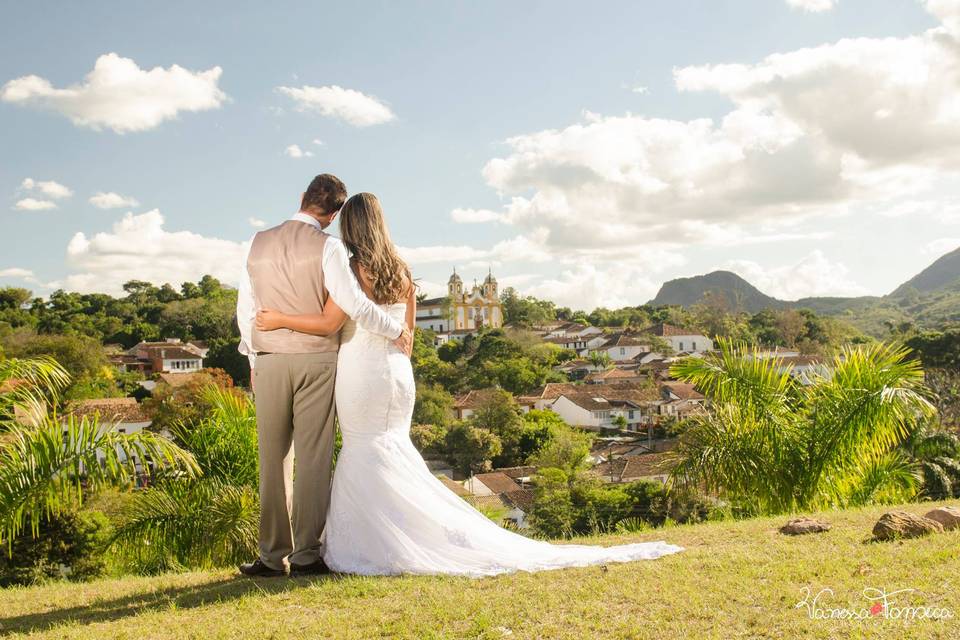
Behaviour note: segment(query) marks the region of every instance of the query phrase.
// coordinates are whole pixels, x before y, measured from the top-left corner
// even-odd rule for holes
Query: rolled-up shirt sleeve
[[[256,316],[256,309],[252,283],[247,267],[247,261],[252,240],[245,245],[242,254],[243,259],[238,280],[238,293],[236,314],[240,335],[240,341],[237,350],[248,357],[251,369],[255,366],[256,355],[252,346],[252,334]]]
[[[324,248],[323,260],[324,282],[330,296],[342,310],[360,326],[368,331],[392,339],[398,338],[402,333],[403,325],[395,319],[391,317],[365,295],[351,269],[345,246],[339,239],[331,236],[327,238]]]

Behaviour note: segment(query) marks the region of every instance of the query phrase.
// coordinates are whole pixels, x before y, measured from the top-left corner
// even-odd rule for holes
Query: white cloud
[[[253,217],[249,217],[248,222],[251,227],[258,229],[264,228],[267,223],[263,220]]]
[[[34,211],[49,210],[57,208],[57,206],[55,202],[47,200],[40,200],[33,198],[25,198],[16,202],[14,206],[17,210]]]
[[[8,268],[4,269],[0,269],[0,277],[25,279],[34,277],[34,273],[30,270],[21,268]]]
[[[31,178],[25,178],[21,184],[21,190],[28,191],[37,191],[46,197],[54,199],[62,199],[67,198],[73,195],[73,191],[69,188],[61,184],[54,181],[37,181]]]
[[[584,300],[640,300],[626,287],[675,262],[691,247],[819,240],[830,235],[809,222],[837,216],[855,216],[904,215],[912,209],[944,220],[960,218],[943,194],[960,173],[960,7],[960,3],[930,0],[925,5],[944,25],[908,37],[843,39],[835,43],[771,55],[756,63],[691,66],[675,70],[675,83],[680,92],[715,91],[730,99],[734,107],[721,118],[683,121],[630,114],[610,115],[584,112],[581,120],[562,128],[525,133],[506,140],[506,152],[486,163],[482,176],[507,201],[501,212],[463,207],[450,214],[455,221],[514,225],[521,239],[570,275],[546,280],[537,291],[561,293],[581,281],[598,286],[605,278],[604,293],[583,291]],[[845,266],[813,252],[799,263],[778,269],[769,284],[778,293],[787,297],[864,292],[851,280]],[[619,272],[633,270],[633,279],[620,285]],[[493,251],[477,260],[499,260]],[[643,265],[629,262],[642,255]]]
[[[795,300],[801,298],[815,296],[851,296],[864,295],[867,291],[851,279],[846,265],[841,262],[830,261],[820,250],[814,250],[796,263],[772,267],[764,266],[750,260],[732,260],[718,267],[738,274],[765,293],[783,300]]]
[[[525,285],[523,293],[550,300],[561,306],[566,306],[574,309],[591,310],[598,307],[616,308],[639,304],[653,297],[656,293],[659,285],[650,279],[650,272],[640,267],[623,264],[613,268],[607,268],[591,263],[582,263],[571,268],[562,270],[556,276],[548,277],[533,285]]]
[[[164,227],[165,220],[159,211],[155,209],[140,215],[129,213],[113,225],[111,232],[102,232],[89,237],[82,232],[76,233],[67,246],[67,262],[72,272],[63,282],[64,289],[86,292],[102,292],[116,294],[122,290],[123,283],[135,279],[153,282],[178,284],[187,281],[195,281],[205,274],[210,274],[228,284],[236,284],[242,253],[242,245],[236,242],[204,236],[188,231],[167,231]]]
[[[311,157],[314,155],[312,151],[306,150],[301,149],[298,144],[291,144],[285,148],[284,153],[289,157],[297,159],[307,157]]]
[[[107,128],[119,133],[135,132],[151,129],[183,112],[195,112],[219,108],[227,98],[218,85],[222,70],[218,66],[205,71],[192,72],[175,64],[168,68],[141,69],[133,59],[119,57],[115,52],[98,57],[93,69],[81,83],[64,88],[56,88],[47,80],[34,74],[10,80],[0,90],[0,100],[10,103],[37,107],[57,112],[69,118],[75,125],[100,130]]]
[[[318,146],[322,146],[325,144],[322,140],[318,139],[313,139],[312,142],[313,144]]]
[[[450,212],[453,221],[467,224],[497,221],[502,218],[502,214],[497,212],[485,209],[473,209],[457,208]]]
[[[926,244],[924,248],[925,253],[940,256],[956,249],[960,246],[960,238],[940,238]]]
[[[336,118],[354,126],[363,127],[385,123],[394,120],[395,116],[388,106],[376,98],[351,89],[346,89],[335,85],[317,87],[305,85],[299,88],[282,86],[277,88],[279,92],[291,98],[296,104],[298,111],[314,111],[324,116]]]
[[[89,202],[94,206],[101,209],[109,209],[127,207],[135,207],[140,204],[135,198],[123,195],[113,192],[98,192],[89,198]]]
[[[488,256],[490,252],[466,246],[424,246],[422,247],[398,247],[398,251],[403,259],[411,265],[445,262],[452,265],[461,263],[470,260],[480,259]]]
[[[837,0],[786,0],[788,5],[793,8],[803,10],[809,12],[823,12],[831,10],[837,4]]]

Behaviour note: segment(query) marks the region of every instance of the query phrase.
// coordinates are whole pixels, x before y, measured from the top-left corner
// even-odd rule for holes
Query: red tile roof
[[[85,417],[92,418],[97,417],[104,422],[136,423],[143,422],[150,422],[151,418],[146,413],[135,398],[104,398],[97,399],[74,401],[68,405],[66,413],[79,418]]]
[[[477,474],[473,477],[480,482],[494,493],[499,494],[519,490],[521,487],[509,476],[502,472],[491,472],[489,473]]]
[[[703,335],[698,330],[686,329],[665,323],[660,323],[646,328],[640,332],[644,334],[649,334],[662,337],[676,336]]]

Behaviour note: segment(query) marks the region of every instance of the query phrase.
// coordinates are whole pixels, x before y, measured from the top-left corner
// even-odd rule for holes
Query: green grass
[[[871,527],[885,507],[818,513],[834,525],[828,533],[796,537],[783,536],[775,531],[788,517],[677,526],[631,535],[601,537],[594,541],[609,544],[663,539],[684,546],[686,551],[653,561],[478,579],[436,577],[279,579],[243,580],[231,570],[103,580],[82,584],[60,583],[0,591],[0,637],[63,638],[452,638],[802,638],[960,638],[960,530],[892,543],[868,543]],[[814,619],[795,607],[805,586],[816,592],[831,587],[835,595],[820,602],[827,607],[870,607],[861,592],[866,588],[916,590],[895,597],[897,605],[948,607],[955,619],[911,621],[873,618],[857,622]],[[931,504],[897,507],[923,514]]]

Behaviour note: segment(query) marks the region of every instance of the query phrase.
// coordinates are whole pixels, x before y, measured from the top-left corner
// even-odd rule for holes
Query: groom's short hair
[[[301,210],[312,208],[319,209],[323,214],[327,215],[337,212],[343,205],[347,196],[346,187],[340,179],[331,174],[319,174],[312,180],[304,194],[301,205]]]

